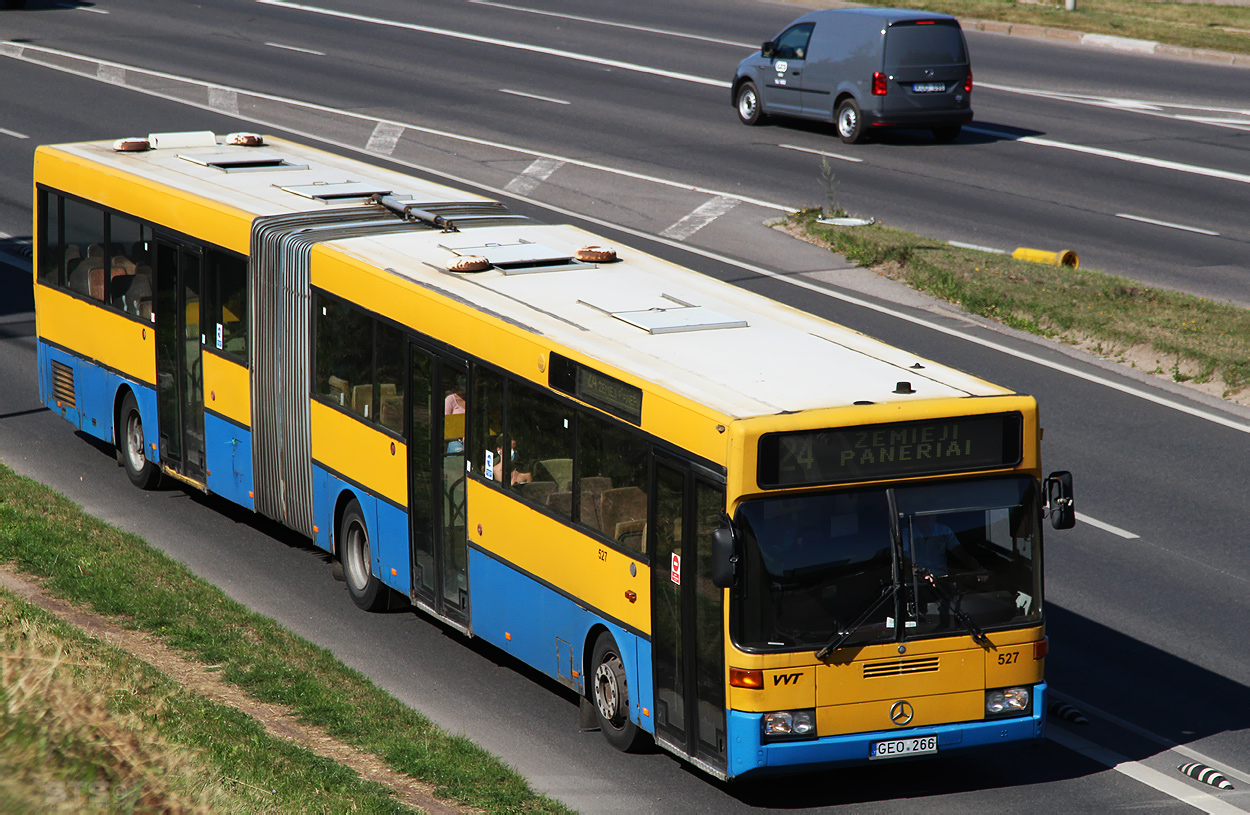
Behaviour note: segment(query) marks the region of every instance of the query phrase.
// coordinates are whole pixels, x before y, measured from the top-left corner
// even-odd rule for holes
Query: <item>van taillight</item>
[[[872,80],[872,95],[886,95],[887,91],[887,78],[885,74],[881,72],[874,72]],[[971,81],[969,73],[969,83]]]
[[[964,87],[964,91],[969,94],[973,88],[973,75],[970,69],[967,73],[965,82]]]

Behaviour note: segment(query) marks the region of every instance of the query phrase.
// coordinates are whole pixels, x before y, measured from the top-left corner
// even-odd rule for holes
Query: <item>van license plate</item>
[[[903,756],[936,753],[938,749],[936,736],[912,737],[911,738],[877,742],[873,743],[870,754],[870,759],[890,758]]]
[[[913,83],[913,91],[916,93],[928,93],[943,92],[947,89],[945,83]]]

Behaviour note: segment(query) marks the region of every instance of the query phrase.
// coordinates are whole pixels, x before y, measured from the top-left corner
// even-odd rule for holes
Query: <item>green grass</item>
[[[287,705],[303,723],[320,726],[337,739],[381,758],[393,769],[434,786],[436,795],[491,812],[566,812],[562,805],[533,793],[521,777],[466,739],[448,735],[321,649],[237,603],[137,537],[88,516],[68,500],[0,465],[0,560],[41,579],[49,592],[157,637],[192,659],[214,666],[222,678],[261,702]],[[215,781],[210,788],[234,803],[221,807],[210,802],[206,811],[369,812],[407,811],[383,788],[307,750],[268,737],[255,719],[179,690],[158,676],[126,664],[110,673],[146,676],[133,691],[100,690],[115,699],[133,698],[127,713],[155,725],[158,737],[191,749]],[[66,771],[75,779],[109,779],[109,759],[86,752]],[[58,626],[25,609],[18,616],[36,621],[36,628],[51,630]],[[20,811],[4,804],[12,790],[0,780],[0,811]]]
[[[1171,2],[1148,0],[1076,0],[1076,11],[1065,11],[1063,0],[1044,0],[1034,3],[1015,0],[908,0],[905,7],[945,13],[965,19],[978,19],[1040,26],[1147,40],[1190,48],[1208,49],[1250,55],[1250,6]],[[867,5],[892,6],[901,5],[888,0],[868,0]]]
[[[1128,279],[1091,270],[1026,262],[1007,256],[968,250],[881,225],[842,227],[819,224],[820,209],[807,209],[791,215],[789,225],[809,240],[828,247],[851,260],[974,313],[1030,333],[1066,342],[1108,358],[1142,367],[1148,373],[1165,375],[1176,381],[1211,385],[1224,398],[1241,398],[1250,386],[1250,310],[1177,292],[1149,287]]]

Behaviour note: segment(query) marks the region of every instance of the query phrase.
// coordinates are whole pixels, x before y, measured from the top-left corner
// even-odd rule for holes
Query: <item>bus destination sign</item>
[[[952,417],[932,420],[766,434],[759,441],[758,481],[761,487],[770,488],[842,483],[1010,467],[1020,463],[1022,447],[1022,417],[1017,412],[976,416]]]

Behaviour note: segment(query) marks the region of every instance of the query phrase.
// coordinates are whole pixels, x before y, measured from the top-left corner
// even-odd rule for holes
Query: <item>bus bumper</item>
[[[809,740],[764,743],[761,739],[761,714],[730,710],[728,714],[729,746],[729,776],[808,771],[822,767],[868,763],[872,744],[878,741],[929,735],[937,735],[939,753],[1018,742],[1037,742],[1045,737],[1046,684],[1033,685],[1033,711],[1031,715],[980,721],[833,736]],[[893,759],[877,759],[888,763]]]

